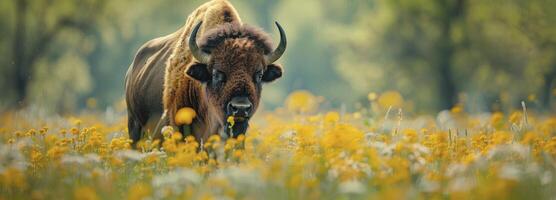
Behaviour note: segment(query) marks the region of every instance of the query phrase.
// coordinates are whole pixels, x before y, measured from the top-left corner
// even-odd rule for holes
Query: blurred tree
[[[13,3],[15,13],[13,30],[12,59],[12,65],[15,69],[13,73],[14,83],[16,94],[16,100],[19,105],[26,105],[26,99],[29,88],[30,79],[33,77],[34,68],[40,58],[46,55],[55,39],[66,29],[71,29],[84,33],[88,32],[93,26],[104,8],[105,0],[99,0],[76,1],[66,0],[48,0],[40,1],[14,0]]]
[[[339,72],[362,95],[369,91],[399,90],[405,95],[415,100],[421,111],[436,111],[449,108],[459,102],[467,104],[475,111],[482,111],[492,109],[490,105],[501,103],[504,109],[512,109],[525,99],[535,100],[531,95],[540,92],[544,106],[548,104],[553,81],[555,52],[551,44],[554,40],[554,11],[548,8],[555,3],[545,0],[524,1],[436,0],[422,0],[414,1],[400,0],[388,1],[378,0],[371,3],[361,3],[348,14],[340,14],[331,11],[350,12],[339,4],[324,4],[329,8],[334,24],[327,29],[337,47],[336,66]],[[359,2],[353,1],[344,5],[355,4]],[[516,84],[521,81],[529,84]]]
[[[279,61],[285,66],[284,78],[274,84],[266,86],[263,97],[265,104],[271,107],[282,105],[286,94],[297,89],[307,89],[333,102],[324,106],[337,106],[340,102],[351,106],[354,101],[366,101],[365,97],[369,92],[400,91],[407,104],[414,103],[418,111],[435,111],[448,108],[463,99],[467,110],[514,109],[521,100],[528,99],[528,105],[548,107],[555,102],[551,94],[554,89],[556,73],[556,21],[555,0],[490,0],[406,0],[296,1],[292,0],[246,1],[237,0],[232,2],[246,23],[262,27],[276,39],[277,34],[272,21],[279,21],[286,30],[289,43],[285,56]],[[190,12],[205,1],[201,0],[189,1],[178,0],[152,1],[121,0],[117,1],[95,0],[72,1],[68,0],[0,0],[0,55],[5,55],[0,62],[0,88],[3,92],[0,102],[0,108],[19,102],[23,105],[37,102],[56,111],[69,111],[84,106],[85,99],[96,98],[100,109],[112,105],[123,98],[123,77],[137,49],[148,40],[174,32],[183,25]],[[500,105],[492,109],[493,104]]]
[[[523,33],[533,42],[537,49],[534,60],[529,65],[532,67],[539,69],[539,74],[534,75],[542,77],[542,86],[539,92],[541,99],[542,106],[549,108],[551,106],[550,102],[556,83],[556,10],[552,9],[556,7],[556,2],[549,0],[532,0],[527,2],[517,1],[517,2],[523,9],[520,13],[523,17],[519,24]]]

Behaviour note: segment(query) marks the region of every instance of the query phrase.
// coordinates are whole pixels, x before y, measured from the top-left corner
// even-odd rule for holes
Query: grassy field
[[[403,104],[395,94],[369,94],[369,104],[350,114],[341,110],[317,111],[316,104],[322,100],[306,92],[296,92],[290,96],[284,107],[271,112],[259,112],[245,137],[223,141],[215,136],[203,144],[203,151],[197,151],[201,146],[191,137],[184,137],[171,129],[164,129],[165,142],[147,140],[141,142],[139,150],[131,150],[127,134],[125,116],[89,111],[77,116],[46,116],[38,111],[30,109],[2,114],[0,130],[0,199],[281,199],[430,199],[556,199],[556,116],[540,115],[523,108],[510,113],[497,112],[472,115],[465,112],[465,108],[458,106],[433,116],[412,116],[395,107]]]

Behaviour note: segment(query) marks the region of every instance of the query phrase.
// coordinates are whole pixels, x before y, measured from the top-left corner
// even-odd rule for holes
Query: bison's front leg
[[[137,143],[141,138],[142,134],[141,133],[141,125],[139,121],[130,115],[129,114],[128,121],[128,128],[129,136],[132,141],[132,147],[135,148]]]

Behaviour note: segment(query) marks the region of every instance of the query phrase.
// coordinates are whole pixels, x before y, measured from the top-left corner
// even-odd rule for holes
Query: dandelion
[[[175,123],[178,125],[187,125],[191,124],[193,120],[196,116],[196,113],[194,109],[189,107],[186,107],[179,109],[175,115]]]
[[[399,93],[395,91],[386,91],[380,95],[378,99],[378,103],[381,107],[386,108],[393,107],[395,108],[401,108],[404,102],[403,98],[400,93]]]
[[[235,121],[234,116],[229,116],[227,119],[228,124],[229,122],[229,127],[227,128],[231,128],[229,129],[233,128],[234,124],[235,126]]]

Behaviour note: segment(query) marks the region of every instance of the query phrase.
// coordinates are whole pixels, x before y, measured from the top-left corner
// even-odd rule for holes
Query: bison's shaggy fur
[[[128,108],[128,125],[131,139],[136,143],[144,132],[149,131],[159,133],[160,126],[154,126],[157,121],[159,125],[175,125],[174,117],[178,109],[184,107],[192,107],[198,114],[191,125],[197,140],[205,140],[212,134],[219,133],[225,124],[223,104],[239,94],[248,97],[253,105],[253,109],[257,108],[261,91],[261,81],[255,83],[253,77],[259,73],[266,72],[260,79],[264,82],[269,82],[281,76],[282,71],[280,66],[265,62],[263,56],[272,51],[272,44],[269,36],[259,29],[243,24],[237,12],[227,0],[214,0],[204,4],[191,13],[184,26],[172,34],[149,41],[139,49],[126,75],[126,101]],[[207,81],[203,81],[191,76],[189,71],[200,66],[207,77],[210,70],[220,70],[230,79],[220,87],[208,87],[204,85]],[[197,38],[200,48],[211,55],[212,63],[200,63],[193,57],[189,47],[189,38],[194,27],[201,21],[203,22]],[[160,138],[160,134],[156,134],[154,138]]]
[[[206,32],[202,38],[200,38],[199,44],[204,52],[211,53],[213,49],[222,44],[225,40],[230,39],[234,39],[245,38],[252,42],[256,45],[256,48],[263,49],[263,53],[267,54],[272,51],[272,44],[271,39],[268,34],[264,32],[259,28],[254,27],[247,25],[240,25],[231,23],[227,23],[219,26]]]
[[[198,100],[207,100],[202,95],[201,84],[189,77],[185,73],[186,69],[195,61],[188,47],[188,39],[194,26],[202,19],[203,23],[201,35],[207,30],[211,30],[223,24],[228,24],[236,26],[241,26],[242,22],[234,7],[228,2],[224,0],[217,0],[206,3],[193,12],[188,18],[185,26],[182,28],[178,44],[175,47],[166,66],[164,81],[163,99],[164,111],[166,114],[169,125],[175,125],[174,116],[178,109],[185,106],[193,107],[200,115],[196,118],[195,123],[194,132],[200,133],[203,132],[216,132],[217,127],[211,126],[214,122],[220,119],[213,119],[205,114],[209,112],[208,103]]]

